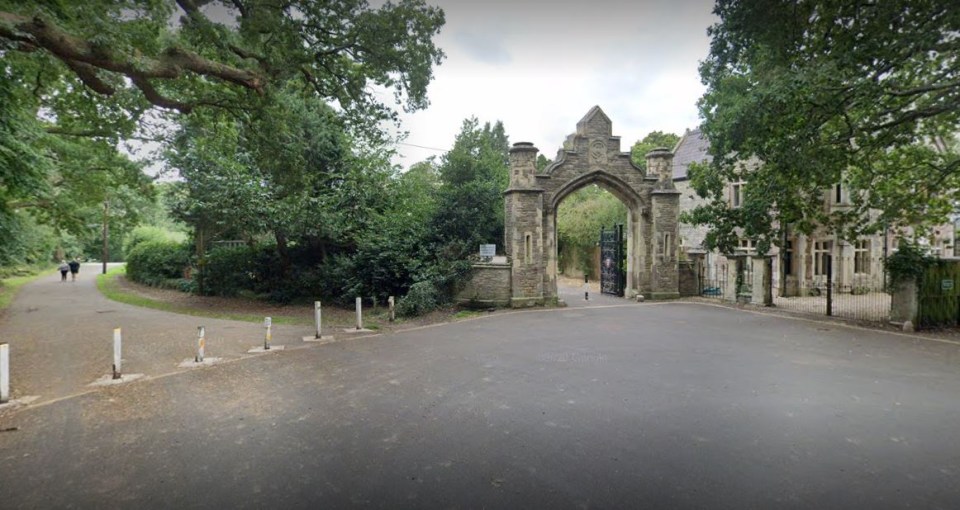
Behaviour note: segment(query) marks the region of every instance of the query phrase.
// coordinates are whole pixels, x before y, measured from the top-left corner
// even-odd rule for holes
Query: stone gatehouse
[[[647,170],[643,171],[632,164],[630,153],[621,151],[620,137],[612,135],[612,122],[599,107],[593,107],[577,124],[576,132],[568,137],[552,164],[539,173],[536,168],[537,148],[526,142],[515,143],[510,150],[510,182],[505,194],[505,252],[510,258],[510,304],[515,307],[557,303],[557,251],[556,212],[561,201],[571,193],[587,185],[596,184],[619,198],[627,206],[628,218],[625,226],[627,251],[626,278],[626,296],[632,297],[639,293],[653,299],[678,298],[678,264],[676,244],[679,237],[679,193],[674,187],[672,161],[673,155],[668,149],[657,149],[647,154]]]

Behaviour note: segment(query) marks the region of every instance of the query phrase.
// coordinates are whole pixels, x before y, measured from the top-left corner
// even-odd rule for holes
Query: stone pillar
[[[749,261],[752,265],[753,279],[752,281],[751,304],[766,306],[772,306],[773,302],[772,297],[772,256],[768,255],[764,256],[752,256]]]
[[[505,221],[504,245],[506,252],[511,258],[511,306],[516,307],[539,305],[544,304],[544,277],[546,260],[544,246],[544,217],[543,190],[536,186],[536,157],[538,149],[530,143],[518,142],[510,150],[510,185],[504,193]]]
[[[725,286],[723,290],[722,301],[737,303],[738,287],[737,283],[739,272],[739,267],[746,262],[746,256],[742,254],[730,254],[725,256],[727,260]]]
[[[672,175],[672,163],[673,155],[668,149],[658,148],[647,154],[647,177],[657,177],[657,182],[651,194],[651,221],[653,228],[653,237],[652,242],[654,250],[651,262],[651,271],[652,277],[650,293],[650,299],[667,299],[679,297],[679,277],[677,248],[679,241],[679,203],[680,193],[674,186]]]
[[[917,316],[919,309],[917,287],[916,282],[912,280],[907,280],[895,283],[891,299],[890,322],[896,325],[904,325],[909,321],[912,325],[916,326]]]
[[[707,277],[706,272],[706,251],[699,249],[692,249],[687,251],[687,256],[693,264],[697,280],[697,294],[698,296],[702,294],[704,281]]]

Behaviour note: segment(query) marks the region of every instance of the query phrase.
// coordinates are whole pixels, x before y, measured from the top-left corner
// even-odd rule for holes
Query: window
[[[663,248],[661,254],[663,257],[669,260],[671,251],[671,233],[663,233]]]
[[[524,249],[525,247],[524,257],[525,263],[530,264],[532,261],[532,237],[530,233],[525,234],[525,238]]]
[[[782,260],[783,266],[784,275],[793,275],[793,244],[791,240],[787,240],[784,247]]]
[[[826,276],[830,265],[830,254],[832,247],[832,241],[819,241],[814,243],[814,249],[813,253],[814,259],[814,276]]]
[[[854,245],[854,274],[870,274],[870,240],[857,240]]]
[[[751,252],[755,251],[755,245],[751,239],[739,239],[739,247],[741,251]]]
[[[842,185],[838,183],[835,187],[834,194],[835,203],[838,204],[842,203],[843,196],[842,189]]]
[[[742,205],[742,197],[743,185],[742,181],[737,183],[733,183],[731,187],[731,203],[732,207],[737,208]]]

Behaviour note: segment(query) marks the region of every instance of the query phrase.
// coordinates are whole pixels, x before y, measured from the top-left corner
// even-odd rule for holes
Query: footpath
[[[131,306],[107,300],[96,288],[96,277],[102,267],[98,264],[83,264],[76,282],[61,282],[59,273],[53,272],[23,287],[14,302],[0,317],[0,341],[10,344],[11,398],[37,397],[37,403],[92,391],[90,384],[111,372],[113,357],[113,329],[119,327],[122,331],[122,374],[140,374],[150,377],[194,369],[178,367],[182,362],[194,357],[197,340],[197,326],[204,326],[206,334],[206,356],[228,360],[255,355],[246,353],[251,348],[262,346],[265,332],[261,324],[188,316]],[[313,333],[313,328],[301,326],[272,325],[272,345],[289,348],[303,345],[303,337]]]

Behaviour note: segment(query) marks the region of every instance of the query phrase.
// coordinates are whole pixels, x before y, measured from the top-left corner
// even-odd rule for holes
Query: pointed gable
[[[577,124],[577,134],[588,138],[601,137],[608,137],[612,136],[612,122],[599,106],[593,106],[588,112]]]

